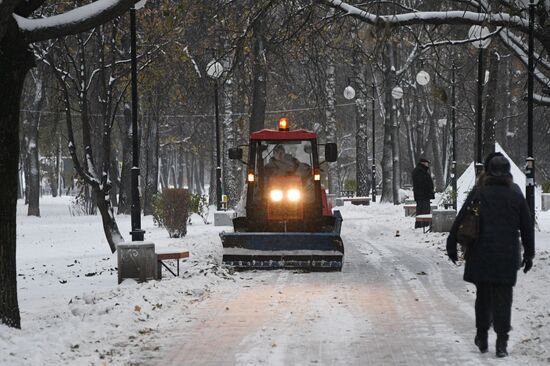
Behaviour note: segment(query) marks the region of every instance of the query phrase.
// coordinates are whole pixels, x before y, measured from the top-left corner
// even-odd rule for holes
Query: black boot
[[[477,332],[474,341],[475,344],[479,349],[481,353],[486,353],[488,350],[488,331],[477,330]]]
[[[508,355],[507,348],[508,334],[497,334],[496,349],[496,356],[500,358],[509,356]]]

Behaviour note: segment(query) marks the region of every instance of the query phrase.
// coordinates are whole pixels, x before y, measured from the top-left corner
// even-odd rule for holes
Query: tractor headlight
[[[272,201],[277,202],[281,201],[283,198],[283,192],[280,190],[271,190],[270,193],[270,197]]]
[[[287,197],[289,201],[294,202],[300,200],[301,196],[301,194],[299,190],[297,189],[289,189],[287,192]]]

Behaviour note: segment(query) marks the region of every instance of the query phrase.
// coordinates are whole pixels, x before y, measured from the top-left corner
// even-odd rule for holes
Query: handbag
[[[466,208],[466,212],[458,228],[457,233],[457,242],[467,249],[471,249],[472,246],[476,243],[479,238],[480,228],[480,205],[479,192],[476,190],[471,201],[468,204]]]

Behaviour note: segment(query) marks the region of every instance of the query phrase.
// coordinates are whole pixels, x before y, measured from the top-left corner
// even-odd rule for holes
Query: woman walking
[[[473,199],[480,199],[480,227],[478,240],[466,250],[464,280],[475,284],[477,289],[475,305],[476,326],[477,330],[474,342],[483,354],[488,351],[488,330],[492,324],[497,335],[496,357],[506,357],[508,336],[510,330],[513,287],[516,283],[518,269],[523,266],[525,274],[531,269],[535,253],[534,246],[534,234],[532,219],[526,201],[517,185],[513,183],[509,162],[501,153],[494,153],[489,155],[485,161],[485,171],[479,177],[475,187],[469,195],[457,216],[447,240],[447,254],[454,263],[458,260],[457,251],[457,231],[466,213],[466,209]],[[521,261],[520,233],[523,250],[523,261]]]

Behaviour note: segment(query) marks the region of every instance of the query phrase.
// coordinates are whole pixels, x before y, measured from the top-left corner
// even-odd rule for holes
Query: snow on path
[[[232,274],[220,266],[221,246],[218,235],[221,228],[203,224],[196,216],[184,239],[169,239],[165,230],[154,226],[149,216],[142,219],[147,238],[162,246],[186,247],[191,251],[191,259],[183,264],[181,278],[166,278],[140,285],[129,281],[117,286],[116,256],[111,254],[105,241],[99,216],[69,216],[68,197],[57,198],[45,197],[41,200],[42,218],[26,217],[26,206],[18,202],[18,248],[17,255],[19,296],[22,319],[22,331],[0,326],[0,365],[155,365],[163,363],[177,365],[269,365],[462,364],[513,365],[521,363],[546,364],[550,363],[550,272],[550,212],[540,213],[535,266],[528,275],[521,273],[514,294],[513,327],[510,342],[511,357],[496,361],[494,354],[494,335],[490,340],[490,354],[480,355],[472,343],[474,287],[461,281],[463,267],[450,264],[444,253],[445,234],[427,233],[412,229],[414,218],[404,217],[401,206],[375,204],[366,207],[347,205],[341,209],[344,217],[343,237],[346,248],[345,266],[341,273],[299,273],[291,271],[245,272]],[[128,216],[121,215],[116,217],[122,232],[129,240],[130,220]]]
[[[409,229],[412,222],[411,218],[400,218],[399,209],[388,205],[383,212],[375,209],[377,217],[366,209],[349,209],[344,217],[343,239],[346,247],[346,260],[342,273],[303,273],[287,271],[261,272],[247,272],[245,280],[251,283],[219,294],[201,304],[196,313],[195,321],[180,329],[178,339],[170,353],[159,363],[169,365],[259,365],[383,365],[474,365],[485,364],[514,365],[521,363],[538,364],[535,358],[522,352],[513,353],[515,342],[511,341],[512,356],[505,360],[495,360],[493,346],[491,353],[480,355],[473,343],[474,323],[472,288],[461,280],[460,270],[447,262],[441,250],[434,250],[445,238],[440,234],[422,234],[420,230]],[[401,229],[401,237],[395,237],[396,227]]]

